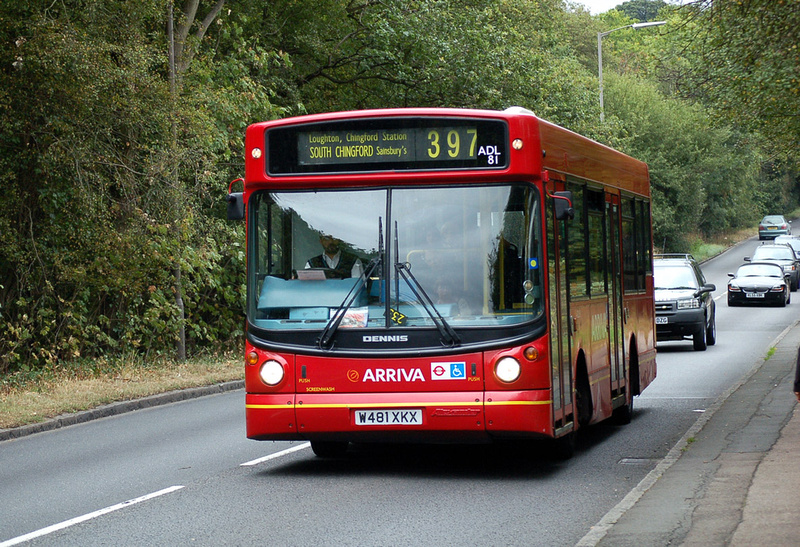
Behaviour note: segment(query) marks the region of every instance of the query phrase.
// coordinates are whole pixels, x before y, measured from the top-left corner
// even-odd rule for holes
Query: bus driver
[[[341,249],[341,240],[323,232],[320,236],[320,243],[323,249],[323,253],[309,259],[305,266],[305,269],[316,268],[321,268],[326,270],[326,277],[342,279],[352,277],[360,277],[363,272],[363,264],[357,256]]]

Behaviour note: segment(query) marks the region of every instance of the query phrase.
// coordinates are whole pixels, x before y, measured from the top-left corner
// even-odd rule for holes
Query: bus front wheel
[[[322,458],[336,458],[344,455],[348,446],[348,442],[344,441],[311,441],[311,448],[315,455]]]
[[[567,460],[573,457],[576,449],[577,439],[577,432],[573,430],[563,436],[553,439],[554,456],[558,460]]]

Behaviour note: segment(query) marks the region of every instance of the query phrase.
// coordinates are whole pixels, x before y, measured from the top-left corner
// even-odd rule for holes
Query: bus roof
[[[510,160],[505,169],[460,171],[456,169],[440,170],[382,170],[377,168],[372,171],[315,174],[314,179],[319,182],[339,180],[345,174],[350,180],[369,179],[379,173],[384,179],[419,179],[421,171],[425,173],[428,180],[441,178],[449,180],[485,180],[488,173],[494,180],[517,180],[521,177],[538,179],[544,170],[548,170],[552,178],[562,180],[571,176],[616,187],[635,194],[649,196],[649,176],[646,164],[609,147],[537,117],[530,111],[517,106],[503,111],[449,108],[395,108],[337,112],[314,114],[256,123],[246,129],[246,185],[273,182],[277,182],[277,177],[268,176],[264,151],[266,131],[276,128],[320,124],[333,122],[399,118],[413,119],[466,118],[504,121],[508,127],[508,149]],[[308,175],[279,175],[282,182],[289,182],[299,176],[307,183]]]

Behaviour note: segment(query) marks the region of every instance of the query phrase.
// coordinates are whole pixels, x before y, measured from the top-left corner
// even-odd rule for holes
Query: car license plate
[[[664,316],[662,317],[656,316],[655,321],[656,324],[668,324],[668,317]]]
[[[751,292],[753,293],[745,293],[746,298],[763,298],[765,297],[765,293]]]
[[[355,410],[355,424],[359,426],[374,426],[397,425],[422,425],[422,409],[399,409],[395,410]]]
[[[774,226],[770,226],[769,228],[768,226],[768,230],[775,230],[778,228]]]

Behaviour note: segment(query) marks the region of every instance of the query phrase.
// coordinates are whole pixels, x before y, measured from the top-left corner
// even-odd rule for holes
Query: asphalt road
[[[711,404],[765,355],[776,336],[798,316],[800,293],[793,293],[793,303],[786,308],[727,308],[724,297],[728,271],[733,271],[758,242],[752,240],[703,265],[708,280],[716,285],[718,343],[704,352],[693,352],[691,341],[659,344],[658,378],[637,400],[633,423],[620,427],[605,424],[583,430],[575,457],[563,463],[550,458],[543,446],[357,447],[341,460],[318,460],[304,443],[249,442],[244,435],[244,393],[237,391],[137,411],[51,431],[0,442],[0,547],[28,538],[30,545],[302,545],[574,545],[649,473]]]

